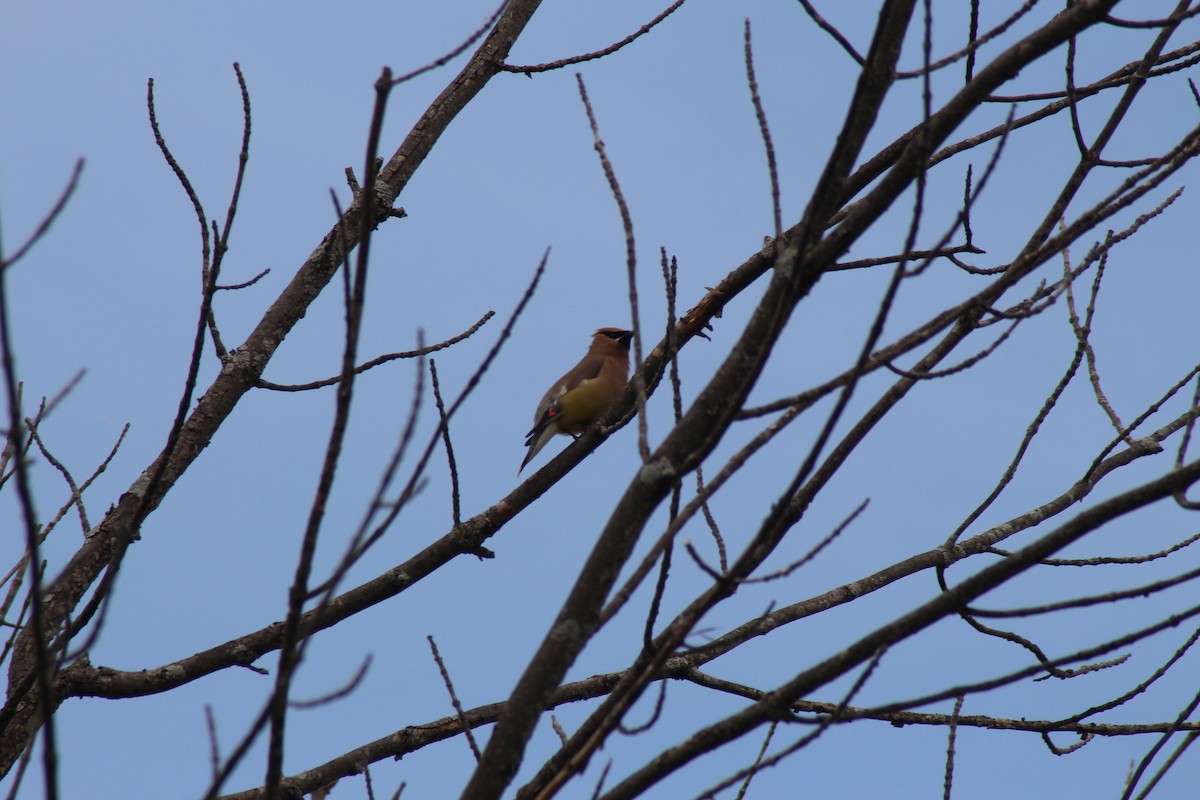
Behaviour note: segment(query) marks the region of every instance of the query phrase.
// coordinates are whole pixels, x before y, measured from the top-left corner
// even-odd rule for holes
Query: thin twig
[[[453,683],[433,637],[430,635],[426,637],[429,643],[433,657],[436,663],[454,708],[464,734],[477,763],[481,756],[481,752],[474,738],[471,727],[466,720],[464,711],[455,691]]]
[[[636,269],[637,261],[632,218],[600,135],[595,115],[581,74],[577,72],[576,77],[579,91],[593,135],[595,149],[599,156],[603,170],[619,210],[625,234],[629,299],[632,319],[634,363],[640,365],[643,361],[641,329],[636,280]],[[643,464],[648,463],[650,455],[646,411],[646,386],[644,374],[640,368],[634,370],[634,383],[636,391],[638,426],[638,443],[639,453]]]
[[[633,726],[627,726],[622,723],[618,724],[617,730],[623,734],[628,736],[637,735],[651,729],[661,717],[665,704],[668,685],[666,681],[659,681],[659,692],[650,718],[644,724]]]
[[[955,751],[958,722],[964,700],[965,695],[960,694],[956,699],[951,715],[951,720],[948,730],[948,736],[943,784],[943,800],[951,800],[955,755]]]
[[[67,484],[71,494],[71,500],[77,508],[80,518],[82,530],[85,535],[91,528],[83,501],[82,492],[67,467],[49,452],[36,427],[31,419],[26,418],[25,423],[30,435],[47,461],[59,471]]]
[[[775,572],[746,579],[745,583],[765,583],[787,577],[815,559],[823,550],[831,544],[865,511],[869,504],[869,499],[864,499],[852,512],[829,533],[798,560]]]
[[[243,106],[243,134],[234,183],[222,228],[218,232],[216,220],[212,220],[214,248],[211,268],[203,273],[204,283],[203,288],[207,304],[209,330],[218,359],[224,361],[228,354],[220,335],[212,304],[212,296],[217,290],[217,279],[226,253],[249,158],[249,148],[251,133],[251,108],[248,88],[239,63],[234,62],[233,66],[241,95]],[[253,284],[257,277],[249,282]]]
[[[439,427],[446,452],[451,482],[452,516],[452,524],[455,529],[461,526],[461,516],[458,472],[449,430],[449,422],[441,395],[435,361],[430,358],[429,365],[431,377],[431,385],[440,420]]]
[[[368,672],[372,661],[372,656],[367,654],[353,676],[342,686],[323,695],[304,700],[289,699],[288,704],[292,709],[311,709],[331,704],[352,694],[361,684]]]
[[[817,26],[828,33],[851,57],[860,67],[865,65],[865,59],[836,27],[827,22],[817,11],[809,0],[799,0],[805,11]]]
[[[547,63],[536,65],[523,66],[503,64],[498,68],[504,71],[523,73],[532,77],[532,73],[548,71],[603,57],[617,51],[648,32],[675,11],[682,6],[685,0],[676,0],[674,3],[652,20],[644,25],[632,34],[609,46],[600,50]]]
[[[210,762],[212,777],[215,778],[219,771],[221,759],[220,755],[219,740],[217,733],[215,716],[211,704],[206,704],[204,708],[205,714],[206,728],[209,740]]]
[[[754,68],[750,18],[744,20],[744,59],[748,86],[761,138],[765,148],[771,191],[773,219],[773,236],[776,243],[781,238],[782,228],[781,195],[775,153],[768,123],[759,93]]]
[[[508,0],[502,0],[498,7],[486,21],[472,34],[457,47],[430,63],[393,79],[393,85],[399,85],[427,72],[435,69],[449,62],[468,49],[493,27],[508,5]]]
[[[220,285],[216,285],[213,287],[215,291],[235,291],[247,288],[255,284],[264,277],[270,273],[270,269],[266,268],[250,279],[244,282],[236,284]]]
[[[449,347],[470,337],[495,315],[495,311],[489,310],[475,323],[465,331],[441,342],[412,350],[393,353],[380,356],[355,367],[352,374],[357,375],[382,364],[398,359],[418,358]],[[311,390],[337,384],[342,378],[340,374],[329,378],[303,384],[289,385],[277,384],[260,379],[257,383],[259,387],[276,391],[294,392]]]
[[[43,216],[31,235],[8,256],[0,254],[0,272],[4,271],[18,263],[48,232],[51,226],[62,214],[78,186],[85,162],[83,158],[76,160],[70,176],[50,210]]]
[[[746,793],[753,778],[758,772],[761,766],[764,757],[776,730],[778,722],[773,721],[770,725],[764,738],[755,760],[749,769],[741,786],[736,796],[736,800],[744,800]]]

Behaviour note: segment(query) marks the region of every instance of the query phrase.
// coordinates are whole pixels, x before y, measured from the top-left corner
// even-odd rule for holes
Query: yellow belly
[[[574,435],[581,433],[592,423],[604,415],[611,404],[610,399],[604,396],[604,392],[598,391],[594,381],[589,380],[582,383],[574,389],[560,397],[558,402],[560,413],[555,421],[561,431]]]

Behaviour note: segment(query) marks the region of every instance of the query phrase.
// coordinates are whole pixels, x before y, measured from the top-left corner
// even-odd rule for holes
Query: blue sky
[[[232,283],[271,270],[254,288],[221,294],[216,309],[226,344],[239,343],[334,221],[330,189],[346,204],[345,166],[360,172],[376,77],[384,64],[401,74],[453,49],[494,11],[490,3],[125,2],[5,4],[0,43],[0,232],[10,253],[54,202],[78,157],[87,160],[79,189],[47,238],[9,276],[10,307],[27,403],[56,393],[82,368],[87,374],[42,430],[49,448],[80,477],[102,461],[127,421],[130,434],[87,498],[93,525],[161,449],[182,388],[200,288],[197,221],[155,146],[146,117],[146,79],[154,78],[159,124],[211,216],[223,218],[241,135],[241,105],[231,63],[241,63],[254,109],[251,159],[222,281]],[[373,241],[363,359],[454,336],[491,309],[498,316],[473,338],[436,356],[444,392],[457,393],[492,344],[547,247],[551,253],[543,283],[503,354],[453,424],[465,516],[487,508],[513,489],[532,409],[547,384],[577,360],[594,328],[630,325],[622,227],[592,145],[574,74],[581,71],[635,223],[643,326],[662,329],[660,246],[679,258],[681,312],[760,247],[772,224],[767,170],[743,72],[743,19],[752,21],[758,79],[778,154],[784,225],[800,218],[853,92],[854,64],[792,2],[689,3],[655,31],[612,57],[531,78],[501,74],[452,124],[399,200],[410,216],[385,224]],[[615,436],[490,541],[496,560],[460,559],[412,590],[314,639],[294,694],[317,697],[346,683],[369,653],[373,664],[359,690],[338,703],[292,714],[285,771],[292,774],[395,730],[452,713],[424,637],[434,635],[467,707],[503,700],[541,638],[638,461],[634,425]],[[170,662],[280,619],[333,411],[332,390],[294,394],[252,392],[144,528],[125,565],[92,663],[139,670]],[[1063,302],[1021,326],[1011,344],[963,376],[919,385],[846,464],[767,568],[787,565],[870,497],[869,511],[814,564],[783,581],[747,587],[700,625],[716,635],[768,608],[804,599],[939,544],[991,489],[1075,347]],[[206,788],[210,763],[204,709],[211,706],[226,754],[261,704],[271,679],[245,671],[212,676],[171,694],[128,701],[69,700],[59,712],[63,797],[196,797]],[[1093,338],[1111,400],[1129,420],[1195,363],[1196,198],[1192,189],[1140,236],[1112,251]],[[864,723],[829,732],[826,740],[759,777],[751,794],[935,796],[941,786],[946,732]],[[1066,780],[1078,796],[1114,796],[1148,743],[1099,741],[1064,759],[1050,754],[1034,734],[961,732],[956,797],[1007,797]],[[830,274],[796,312],[750,403],[791,395],[836,375],[860,348],[889,273],[863,270]],[[973,218],[982,267],[1013,258],[1076,158],[1068,120],[1062,116],[1014,134]],[[328,571],[361,516],[408,413],[416,364],[403,360],[363,374],[317,566]],[[782,631],[710,665],[714,675],[769,688],[937,592],[926,574]],[[1026,665],[1025,652],[944,621],[891,653],[857,702],[889,702]],[[1051,417],[1011,490],[970,530],[974,533],[1061,493],[1113,435],[1081,376]],[[545,4],[512,53],[512,63],[538,63],[597,49],[623,37],[662,10],[656,3],[614,0],[604,4]],[[967,701],[964,712],[1036,719],[1068,714],[1138,683],[1187,635],[1154,639],[1125,667],[1072,682],[1027,683]],[[829,401],[778,438],[712,504],[732,550],[747,540],[818,430]],[[604,759],[622,776],[687,731],[741,708],[742,701],[672,683],[669,717],[647,737],[615,738],[564,796],[588,797]],[[337,372],[342,344],[340,292],[329,290],[288,337],[264,375],[277,383],[305,383]],[[1195,69],[1151,83],[1109,154],[1132,159],[1164,151],[1194,124],[1196,109],[1184,79]],[[400,562],[450,529],[449,477],[437,458],[424,491],[347,582],[352,586]],[[465,742],[456,739],[372,768],[377,794],[407,781],[407,797],[454,796],[472,763]],[[1025,629],[1065,653],[1190,603],[1179,589],[1170,597],[1028,623]],[[1090,536],[1075,555],[1151,553],[1194,532],[1195,522],[1165,506]],[[981,285],[944,264],[906,285],[884,335],[888,341]],[[1154,569],[1031,576],[1002,591],[991,605],[1022,604],[1141,583]],[[685,397],[693,397],[730,349],[762,287],[732,301],[707,341],[693,341],[681,355]],[[568,679],[624,667],[636,654],[646,589],[578,661]],[[920,245],[930,246],[953,222],[968,160],[980,169],[991,147],[951,160],[931,176]],[[462,58],[394,90],[383,135],[388,155],[463,62]],[[1080,44],[1080,84],[1133,60],[1150,39],[1143,30],[1109,29]],[[751,736],[663,783],[653,796],[691,796],[753,759],[760,740]],[[898,85],[865,151],[872,153],[919,119],[919,84]],[[1181,674],[1115,716],[1125,722],[1170,719],[1191,690]],[[849,259],[897,253],[906,234],[909,195],[850,251]],[[866,5],[820,3],[821,11],[865,51],[874,19]],[[1014,80],[1012,93],[1060,88],[1063,56],[1058,52]],[[958,48],[967,22],[960,3],[935,3],[940,53]],[[0,553],[6,566],[21,552],[13,497],[0,492]],[[67,498],[59,475],[40,461],[35,473],[39,509],[47,516]],[[65,522],[46,543],[51,575],[79,545],[79,524]],[[682,556],[667,607],[678,610],[705,580]],[[762,423],[737,424],[707,467],[711,475]],[[1196,174],[1192,166],[1112,225],[1121,228]],[[661,391],[650,404],[652,442],[669,430],[670,398]],[[1168,798],[1195,784],[1196,766],[1185,759],[1159,791]],[[231,791],[261,784],[261,748],[226,786]],[[1007,107],[987,106],[967,121],[963,137],[1002,121]],[[1114,482],[1103,497],[1165,471],[1161,458]],[[867,379],[849,409],[861,413],[893,379]],[[1114,95],[1083,105],[1083,125],[1094,135]],[[935,102],[948,98],[962,78],[954,67],[934,81]],[[1082,201],[1099,199],[1125,175],[1098,174]],[[330,799],[365,796],[359,779],[345,779]],[[530,753],[548,753],[555,734],[543,723]],[[555,713],[569,731],[587,712],[571,706]],[[1185,553],[1154,576],[1183,571],[1195,558]],[[1141,3],[1123,15],[1164,13],[1165,3]],[[713,557],[703,525],[685,533]],[[425,402],[419,432],[427,438],[436,412]],[[201,370],[201,390],[217,372],[210,352]],[[556,441],[531,466],[540,468],[563,447]],[[1009,11],[984,6],[984,28]],[[846,681],[812,699],[840,700]],[[1198,39],[1193,20],[1174,43]],[[34,774],[20,796],[39,796]],[[1072,249],[1077,259],[1102,231]],[[915,776],[897,790],[896,771]],[[903,67],[920,64],[910,46]]]

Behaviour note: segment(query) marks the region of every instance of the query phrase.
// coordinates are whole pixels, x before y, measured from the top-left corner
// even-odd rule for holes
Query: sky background
[[[119,452],[86,496],[93,525],[161,450],[183,386],[200,290],[199,233],[190,205],[155,146],[146,117],[147,79],[154,78],[158,123],[211,217],[224,218],[241,137],[241,103],[231,63],[240,62],[253,102],[251,156],[222,283],[272,272],[249,290],[222,293],[215,308],[226,345],[240,343],[335,220],[330,190],[348,205],[344,167],[360,172],[377,77],[384,64],[401,74],[453,50],[494,11],[490,2],[63,2],[0,5],[0,233],[10,254],[52,206],[79,157],[86,161],[79,188],[45,240],[9,275],[10,308],[27,408],[87,372],[41,431],[53,453],[81,479],[103,460],[127,421],[132,426]],[[778,153],[784,226],[798,221],[843,118],[856,74],[853,62],[790,1],[690,2],[660,27],[614,56],[546,74],[497,76],[452,124],[399,199],[409,218],[385,223],[374,240],[361,360],[457,335],[491,309],[498,315],[473,338],[436,356],[444,394],[455,397],[496,338],[548,247],[548,271],[511,341],[452,425],[466,518],[512,490],[533,408],[547,385],[578,359],[596,327],[630,325],[621,221],[594,151],[574,73],[582,73],[635,225],[643,326],[662,330],[660,246],[678,258],[680,312],[760,247],[772,224],[767,168],[744,77],[743,21],[752,20],[758,82]],[[635,426],[626,427],[488,542],[497,559],[460,558],[428,580],[314,639],[293,694],[316,698],[346,683],[369,653],[373,665],[358,690],[340,702],[291,715],[285,771],[291,775],[393,731],[452,713],[425,638],[434,635],[466,707],[503,700],[546,630],[637,463]],[[166,664],[281,618],[333,411],[330,389],[304,393],[251,392],[146,525],[126,561],[92,663],[129,670]],[[816,563],[783,581],[747,587],[700,625],[715,636],[769,608],[812,596],[939,544],[993,487],[1037,409],[1070,360],[1075,344],[1061,301],[973,371],[916,387],[838,474],[767,568],[794,561],[868,497],[870,508]],[[125,701],[69,700],[58,713],[63,797],[198,797],[208,785],[209,755],[204,709],[212,707],[224,754],[240,739],[272,679],[231,670],[162,696]],[[1192,189],[1133,241],[1113,250],[1093,337],[1111,401],[1128,420],[1196,363],[1196,197]],[[756,778],[752,796],[938,796],[946,732],[868,722],[829,731],[822,743]],[[1067,757],[1053,756],[1034,734],[959,731],[955,797],[1007,797],[1069,782],[1068,796],[1117,797],[1127,771],[1151,741],[1098,741]],[[862,269],[828,275],[794,315],[750,404],[794,394],[838,374],[860,348],[890,272]],[[1013,258],[1076,159],[1067,117],[1014,134],[972,218],[983,267]],[[370,498],[410,407],[415,363],[397,360],[363,375],[320,549],[318,576],[335,562]],[[790,627],[708,666],[713,675],[770,688],[937,593],[932,575],[923,575]],[[892,651],[855,702],[884,703],[1000,674],[1029,662],[1017,647],[970,632],[960,621],[942,623]],[[1082,378],[1066,393],[1010,489],[968,532],[974,534],[1063,492],[1113,436]],[[1142,681],[1188,634],[1178,630],[1153,639],[1127,666],[1075,681],[1030,683],[968,700],[962,712],[1045,719],[1081,710]],[[510,63],[539,63],[605,47],[661,12],[661,4],[613,0],[602,4],[545,3],[513,50]],[[731,549],[746,541],[795,470],[829,408],[828,402],[781,434],[712,504]],[[608,757],[619,779],[692,728],[735,712],[743,702],[673,683],[669,716],[646,737],[616,737],[562,797],[587,797]],[[1198,118],[1185,78],[1196,69],[1151,82],[1107,155],[1140,158],[1167,150]],[[336,374],[342,351],[340,291],[322,295],[278,351],[264,378],[299,384]],[[1136,604],[1026,622],[1020,630],[1065,654],[1193,603],[1186,587]],[[406,559],[450,529],[449,478],[436,458],[424,491],[345,584],[355,585]],[[371,768],[378,797],[407,781],[406,798],[455,796],[472,762],[458,738]],[[991,606],[1025,604],[1130,586],[1195,565],[1186,551],[1167,566],[1029,575],[988,599]],[[1096,532],[1072,556],[1154,552],[1195,532],[1195,521],[1165,506]],[[884,333],[887,342],[982,285],[941,263],[907,285]],[[732,301],[707,341],[695,340],[680,354],[685,396],[694,397],[738,337],[762,287]],[[953,222],[968,162],[979,172],[992,148],[953,159],[931,175],[920,246],[931,246]],[[393,90],[381,149],[388,155],[464,62],[464,57]],[[572,668],[570,680],[626,666],[636,654],[645,589]],[[652,797],[690,797],[753,760],[761,739],[750,736],[663,782]],[[1095,80],[1140,55],[1151,33],[1111,27],[1080,44],[1078,83]],[[1111,721],[1168,720],[1194,691],[1195,656],[1135,704],[1112,712]],[[910,81],[895,89],[865,150],[873,153],[920,118],[920,85]],[[912,203],[907,196],[853,248],[848,260],[899,252]],[[865,52],[875,4],[818,3],[823,14]],[[965,2],[935,2],[937,55],[958,49],[966,32]],[[1005,87],[1009,94],[1062,87],[1062,53],[1055,53]],[[0,563],[15,562],[23,545],[12,492],[0,493]],[[47,517],[69,496],[55,470],[37,461],[37,507]],[[79,523],[67,519],[46,543],[52,575],[79,546]],[[681,557],[667,608],[678,609],[705,583]],[[1158,790],[1162,797],[1187,797],[1200,772],[1186,757]],[[738,424],[706,467],[711,475],[762,423]],[[1112,225],[1120,228],[1196,175],[1193,165]],[[262,784],[262,747],[225,787],[229,792]],[[1136,466],[1097,498],[1163,473],[1163,460]],[[1007,106],[981,108],[954,139],[1002,122]],[[669,395],[651,399],[651,442],[670,429]],[[1081,106],[1082,125],[1093,136],[1117,95]],[[865,380],[847,418],[874,401],[892,379]],[[934,102],[949,98],[963,75],[959,66],[936,75]],[[1125,175],[1103,171],[1081,199],[1104,197]],[[1123,16],[1165,14],[1164,2],[1122,3]],[[366,796],[360,778],[337,786],[330,800]],[[996,24],[1011,4],[985,2],[981,28]],[[568,731],[587,716],[583,705],[555,712]],[[546,753],[554,735],[544,719],[530,753]],[[1054,5],[1014,27],[1020,36],[1059,8]],[[432,400],[421,408],[420,438],[433,432]],[[840,681],[811,699],[837,701],[850,684]],[[218,369],[210,351],[200,371],[201,392]],[[716,559],[703,527],[685,534]],[[1172,41],[1177,46],[1200,35],[1194,19]],[[540,469],[567,440],[552,443],[530,466]],[[35,773],[20,796],[40,795]],[[661,510],[642,544],[662,530]],[[921,63],[910,45],[901,67]],[[1180,414],[1181,397],[1157,419]]]

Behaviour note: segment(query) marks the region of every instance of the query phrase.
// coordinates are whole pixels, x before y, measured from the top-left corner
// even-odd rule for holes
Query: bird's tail
[[[555,426],[551,425],[542,425],[534,428],[527,437],[527,441],[528,451],[518,470],[518,477],[524,468],[550,440],[557,432]]]

